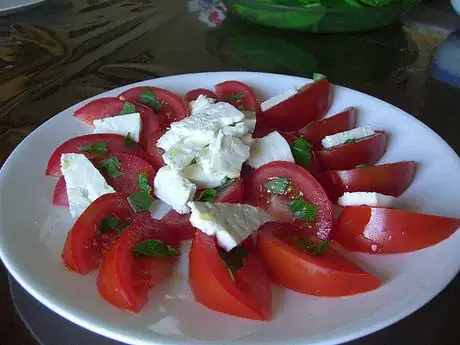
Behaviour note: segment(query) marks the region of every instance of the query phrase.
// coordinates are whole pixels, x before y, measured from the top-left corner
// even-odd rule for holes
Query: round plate
[[[29,135],[14,151],[0,171],[0,255],[9,271],[26,290],[48,307],[68,319],[90,330],[126,343],[142,345],[153,344],[189,345],[193,340],[210,341],[210,344],[242,344],[249,345],[288,344],[337,344],[368,334],[395,322],[421,307],[442,290],[460,269],[460,235],[458,231],[447,240],[435,246],[409,254],[385,255],[352,254],[356,261],[385,280],[383,286],[374,291],[356,296],[339,298],[322,298],[298,294],[287,290],[275,289],[275,314],[270,322],[249,321],[211,311],[196,303],[187,284],[187,255],[184,255],[170,283],[152,289],[149,301],[142,312],[136,315],[118,310],[99,297],[96,286],[96,275],[79,276],[66,270],[61,262],[60,254],[66,234],[72,223],[68,210],[50,205],[50,200],[56,179],[44,176],[45,165],[54,148],[71,137],[90,132],[89,127],[72,116],[74,111],[90,100],[86,100],[58,114]],[[371,124],[373,128],[388,131],[390,140],[382,163],[413,159],[419,163],[415,179],[409,189],[399,200],[399,206],[433,214],[455,217],[460,217],[460,161],[456,154],[437,134],[408,114],[382,101],[350,89],[335,86],[335,98],[330,115],[352,105],[359,108],[359,124]],[[169,89],[182,95],[191,89],[199,87],[211,88],[217,83],[227,80],[240,80],[254,87],[263,99],[308,81],[302,78],[262,73],[223,72],[175,76],[142,82],[107,92],[96,97],[115,96],[130,87],[142,85],[153,85]]]
[[[28,7],[34,6],[47,0],[0,0],[0,15],[4,15],[9,14],[15,11],[26,9]]]

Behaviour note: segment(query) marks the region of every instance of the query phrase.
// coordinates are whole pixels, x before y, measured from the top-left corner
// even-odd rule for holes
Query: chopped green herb
[[[150,107],[151,108],[156,112],[160,111],[163,105],[162,103],[151,90],[151,89],[147,88],[143,88],[140,97],[137,101],[140,103]]]
[[[122,176],[123,174],[120,170],[121,164],[117,158],[118,157],[110,157],[101,161],[97,164],[99,168],[103,169],[110,177],[115,178]]]
[[[139,145],[132,139],[131,134],[129,131],[124,140],[124,146],[127,148],[137,148]]]
[[[302,238],[296,237],[294,239],[298,245],[302,247],[307,253],[313,256],[317,256],[322,255],[328,246],[329,245],[329,241],[317,241],[319,242],[309,241]]]
[[[372,165],[366,164],[360,164],[355,167],[357,168],[363,168],[372,167]]]
[[[133,249],[135,253],[139,256],[156,257],[173,257],[180,256],[179,250],[158,240],[146,240],[135,245]]]
[[[234,93],[228,97],[227,96],[226,100],[231,102],[232,101],[241,101],[244,96],[244,93],[242,92],[238,93]]]
[[[217,193],[216,189],[205,189],[198,197],[196,200],[198,201],[205,202],[214,202],[216,197]]]
[[[245,247],[240,245],[227,252],[223,250],[219,250],[220,255],[226,265],[228,270],[231,274],[232,279],[234,282],[234,277],[233,273],[240,269],[244,264],[244,258],[248,256],[248,251]]]
[[[113,232],[114,231],[121,232],[127,228],[131,223],[131,219],[126,219],[122,221],[118,218],[112,214],[109,214],[108,216],[101,221],[99,229],[101,233]]]
[[[345,140],[343,144],[345,145],[346,144],[351,144],[356,142],[358,140],[354,138],[352,138],[350,139]]]
[[[149,211],[151,205],[154,199],[149,193],[140,191],[142,192],[137,192],[127,198],[130,205],[135,212],[145,212]]]
[[[290,145],[292,153],[296,163],[302,166],[303,167],[307,167],[311,164],[312,154],[312,149],[313,147],[311,143],[310,143],[305,139],[301,137],[299,137]]]
[[[308,202],[299,194],[297,197],[289,201],[288,205],[291,210],[296,218],[301,220],[308,221],[315,221],[317,213],[317,206]]]
[[[139,191],[144,192],[150,193],[152,191],[152,187],[149,185],[148,180],[148,174],[145,172],[143,172],[139,174],[137,180],[137,186],[139,190]]]
[[[319,73],[314,73],[313,76],[313,80],[316,81],[326,78],[327,77],[323,74]]]
[[[119,115],[124,115],[129,114],[136,113],[136,109],[134,104],[128,101],[124,102],[124,103],[120,112]]]
[[[107,154],[109,150],[108,149],[108,145],[106,141],[100,141],[78,147],[78,150],[81,151],[86,152],[92,155],[97,156],[102,156]]]
[[[226,188],[232,184],[235,180],[235,178],[233,178],[225,177],[222,181],[220,186],[219,186],[215,189],[218,191],[220,191]]]
[[[268,181],[268,182],[264,184],[264,187],[267,192],[284,195],[288,190],[290,185],[290,180],[284,177],[278,177]]]

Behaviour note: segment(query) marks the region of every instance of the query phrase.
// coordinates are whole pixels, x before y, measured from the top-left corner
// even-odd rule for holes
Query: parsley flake
[[[151,108],[156,112],[160,111],[163,106],[162,102],[155,95],[150,88],[144,87],[146,88],[143,88],[140,96],[137,100],[138,102]]]
[[[108,149],[108,145],[106,141],[98,141],[100,142],[95,142],[85,145],[77,147],[79,151],[82,151],[90,154],[96,156],[102,156],[107,154],[109,150]]]
[[[136,109],[134,104],[128,101],[127,101],[125,102],[124,102],[121,110],[119,114],[120,115],[124,115],[129,114],[136,113]]]
[[[154,199],[148,192],[142,191],[133,194],[128,197],[128,201],[130,205],[135,212],[146,212],[150,210],[150,207],[153,202]]]
[[[291,149],[291,151],[295,160],[295,162],[303,167],[308,167],[311,163],[312,155],[312,151],[313,145],[305,139],[301,137],[299,137],[290,145]]]
[[[288,202],[288,205],[291,210],[296,218],[305,221],[315,221],[317,213],[317,206],[308,202],[300,195],[299,195]]]
[[[309,254],[313,256],[318,256],[323,255],[325,251],[329,244],[329,241],[309,241],[302,238],[296,237],[295,236],[294,240],[297,245],[298,245],[305,251]]]
[[[150,193],[152,191],[152,187],[149,185],[148,180],[148,174],[145,172],[143,172],[139,174],[137,180],[137,186],[139,190],[139,191],[144,192]]]
[[[117,157],[110,157],[101,161],[97,164],[99,168],[103,169],[107,174],[109,176],[113,178],[116,178],[122,176],[123,174],[119,169],[121,168],[121,164]]]
[[[351,144],[356,142],[358,140],[354,138],[352,138],[350,139],[345,140],[343,144],[345,145],[347,144]]]
[[[133,250],[138,256],[143,257],[162,257],[164,258],[181,256],[179,250],[167,244],[166,244],[159,240],[146,240],[135,245]]]
[[[275,178],[270,180],[266,183],[264,185],[264,190],[268,192],[282,195],[286,193],[289,189],[290,184],[290,180],[284,177],[277,177]]]
[[[137,148],[139,145],[132,139],[131,134],[129,131],[124,140],[124,147],[127,148]]]

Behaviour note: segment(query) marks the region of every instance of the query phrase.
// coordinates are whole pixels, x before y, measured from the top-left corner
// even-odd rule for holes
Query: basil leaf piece
[[[227,101],[241,101],[244,96],[244,93],[242,92],[238,92],[240,93],[234,93],[226,98]]]
[[[278,177],[268,181],[268,182],[264,184],[264,189],[268,192],[282,195],[286,193],[288,191],[290,184],[290,180],[284,177]]]
[[[124,115],[129,114],[136,113],[136,109],[134,104],[128,101],[127,101],[125,102],[124,102],[121,110],[119,114],[120,115]]]
[[[136,100],[140,103],[150,107],[151,108],[156,112],[160,111],[163,106],[162,102],[158,99],[151,89],[147,88],[143,88],[140,97]]]
[[[129,131],[124,140],[124,146],[127,148],[137,148],[139,145],[132,139],[131,134]]]
[[[135,212],[145,212],[149,211],[151,205],[154,199],[150,194],[146,192],[141,191],[133,194],[128,197],[128,201],[130,205]]]
[[[216,189],[216,191],[221,191],[229,186],[234,182],[236,178],[233,178],[225,177],[222,181],[220,187],[219,185]]]
[[[313,256],[318,256],[322,255],[328,246],[329,245],[329,241],[323,241],[317,242],[305,240],[306,239],[296,237],[294,239],[299,246],[305,251],[309,254]]]
[[[312,155],[312,151],[313,145],[310,143],[305,139],[301,137],[299,137],[290,145],[292,153],[296,163],[306,168],[307,167],[311,164]]]
[[[217,193],[216,189],[205,189],[198,197],[196,200],[198,201],[205,202],[215,202],[215,200]]]
[[[323,74],[319,73],[314,73],[313,76],[313,80],[316,81],[326,78],[327,77]]]
[[[107,217],[102,220],[100,224],[99,229],[101,233],[105,233],[114,231],[118,228],[121,223],[121,220],[112,214],[109,214]]]
[[[223,250],[219,250],[219,253],[221,257],[225,263],[228,269],[232,274],[242,267],[243,267],[244,263],[243,259],[247,257],[249,253],[247,249],[243,246],[240,245],[235,247],[231,250],[227,252]],[[234,276],[233,279],[234,281]]]
[[[372,167],[372,165],[366,164],[360,164],[355,167],[357,168],[363,168]]]
[[[107,154],[109,150],[108,149],[108,145],[106,141],[98,141],[100,142],[96,142],[81,146],[78,147],[78,150],[81,151],[86,152],[92,155],[97,156],[102,156]]]
[[[308,202],[300,195],[299,195],[288,202],[288,205],[291,210],[296,218],[305,221],[315,221],[317,213],[317,206]]]
[[[119,161],[117,157],[110,157],[101,161],[97,164],[99,168],[103,169],[110,177],[115,178],[122,176],[123,174],[120,170],[121,164]]]
[[[166,244],[159,240],[146,240],[135,245],[133,250],[137,255],[147,257],[163,257],[163,258],[180,256],[179,250],[171,246]]]
[[[117,231],[120,233],[126,229],[130,224],[131,226],[132,221],[129,219],[125,219],[118,227]]]
[[[139,191],[144,192],[151,193],[152,189],[148,182],[148,174],[145,172],[143,172],[139,174],[137,180],[137,186],[139,190]]]
[[[345,140],[343,144],[345,145],[347,144],[351,144],[356,142],[358,140],[354,138],[352,138],[350,139]]]

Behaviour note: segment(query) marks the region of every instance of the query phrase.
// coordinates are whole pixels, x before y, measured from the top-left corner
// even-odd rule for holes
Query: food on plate
[[[343,255],[337,243],[347,250],[374,254],[403,253],[431,246],[451,236],[460,225],[460,220],[397,210],[397,199],[410,185],[415,175],[415,161],[398,162],[374,166],[386,152],[386,133],[369,125],[356,126],[357,112],[353,105],[339,113],[322,119],[332,102],[331,86],[325,76],[317,75],[312,83],[292,88],[260,103],[255,90],[240,81],[228,80],[215,85],[215,90],[199,88],[189,91],[184,99],[170,91],[151,86],[140,86],[126,90],[117,98],[102,98],[91,101],[75,112],[75,117],[88,124],[93,133],[69,139],[53,151],[44,174],[60,178],[55,185],[52,201],[54,205],[67,206],[75,221],[67,235],[62,255],[63,263],[69,270],[83,275],[98,270],[97,289],[102,297],[116,307],[138,313],[147,302],[149,290],[172,276],[177,261],[188,255],[179,251],[180,241],[193,240],[188,254],[189,282],[196,301],[213,310],[249,319],[268,320],[272,317],[271,281],[294,291],[317,296],[348,296],[377,289],[383,283],[371,273],[363,270]],[[152,219],[152,213],[162,202],[170,207],[160,219]],[[342,206],[343,210],[336,216],[332,211]]]

